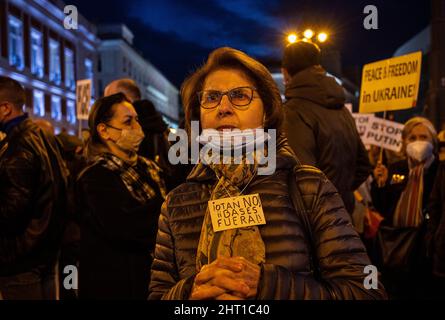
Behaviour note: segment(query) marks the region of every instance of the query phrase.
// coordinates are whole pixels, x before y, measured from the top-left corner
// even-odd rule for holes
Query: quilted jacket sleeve
[[[386,294],[383,286],[379,281],[377,289],[366,289],[364,285],[368,274],[364,272],[364,268],[371,264],[363,244],[353,227],[349,216],[337,191],[330,181],[319,171],[315,170],[305,170],[296,176],[298,187],[307,208],[314,208],[308,217],[312,228],[313,247],[315,252],[313,258],[318,266],[320,277],[316,278],[312,275],[293,273],[281,266],[269,264],[263,264],[257,299],[308,299],[312,300],[325,299],[386,299]]]
[[[176,264],[174,250],[174,243],[168,220],[168,214],[167,205],[169,196],[167,198],[162,207],[159,222],[159,226],[155,251],[155,257],[152,265],[151,276],[149,300],[156,300],[160,299],[165,300],[184,300],[189,298],[194,281],[194,276],[179,280],[179,276]]]

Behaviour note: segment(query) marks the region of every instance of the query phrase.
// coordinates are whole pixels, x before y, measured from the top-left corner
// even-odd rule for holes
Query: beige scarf
[[[230,257],[241,256],[256,264],[265,263],[265,246],[260,233],[258,226],[254,226],[215,232],[214,233],[209,209],[207,208],[203,223],[197,252],[196,263],[196,269],[199,272],[203,266],[212,262],[221,256]],[[245,156],[243,156],[239,165],[232,157],[230,164],[212,164],[208,166],[215,172],[218,179],[217,183],[213,189],[210,200],[239,196],[242,195],[242,189],[246,187],[253,179],[256,175],[258,166],[256,160],[254,164],[249,164]],[[258,159],[254,155],[253,159]]]

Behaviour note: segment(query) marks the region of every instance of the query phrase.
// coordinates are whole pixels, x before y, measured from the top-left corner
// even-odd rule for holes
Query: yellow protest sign
[[[359,113],[371,113],[385,111],[406,109],[411,108],[416,106],[419,88],[422,54],[420,51],[410,54],[367,64],[363,67]]]
[[[259,194],[252,194],[250,195],[233,197],[214,200],[210,200],[208,203],[210,213],[214,232],[232,229],[264,224],[266,223]]]

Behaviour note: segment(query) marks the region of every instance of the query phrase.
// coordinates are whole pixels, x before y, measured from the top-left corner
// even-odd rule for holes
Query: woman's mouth
[[[237,127],[230,125],[224,125],[220,126],[216,128],[218,131],[229,130],[237,129]]]

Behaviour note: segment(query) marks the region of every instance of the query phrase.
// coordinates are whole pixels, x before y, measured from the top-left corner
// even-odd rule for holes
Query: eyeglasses
[[[221,102],[223,96],[226,95],[233,106],[238,107],[245,107],[249,105],[254,97],[253,94],[256,89],[252,87],[237,87],[225,92],[214,90],[205,90],[198,92],[198,97],[201,107],[207,109],[213,109],[217,107]],[[246,108],[237,108],[240,109],[248,109]]]

